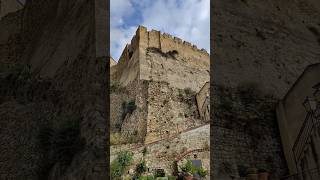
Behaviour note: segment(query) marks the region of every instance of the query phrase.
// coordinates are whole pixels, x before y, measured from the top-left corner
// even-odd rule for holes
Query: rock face
[[[212,32],[214,55],[213,53],[214,65],[214,79],[215,83],[234,87],[243,81],[253,81],[257,82],[263,87],[264,91],[272,93],[278,97],[283,97],[289,88],[308,65],[319,62],[320,52],[319,36],[320,28],[319,23],[320,3],[316,0],[300,0],[278,1],[274,0],[268,1],[227,0],[214,2],[211,9],[213,14],[212,21],[213,27]]]
[[[96,19],[100,18],[96,12],[96,1],[79,0],[65,1],[57,0],[36,0],[27,1],[22,13],[18,12],[5,17],[0,22],[1,35],[0,39],[1,47],[0,52],[1,66],[14,65],[21,65],[27,67],[28,72],[26,78],[31,80],[20,79],[17,84],[11,85],[6,74],[14,73],[9,67],[1,71],[1,82],[8,82],[6,88],[1,91],[1,103],[0,112],[5,118],[1,118],[1,143],[12,142],[10,148],[1,149],[1,165],[0,169],[1,179],[41,179],[104,179],[107,175],[106,167],[107,163],[106,126],[106,102],[107,94],[106,89],[108,69],[106,65],[108,59],[102,54],[97,55],[96,30]],[[85,140],[85,147],[74,155],[70,164],[66,167],[56,162],[46,169],[45,162],[49,161],[38,144],[38,137],[41,124],[64,120],[56,118],[67,114],[79,117],[81,135]],[[12,113],[5,113],[9,107],[14,106]],[[14,132],[12,126],[21,127]],[[14,94],[9,94],[10,90],[14,90]],[[19,49],[8,48],[12,46]],[[22,167],[14,166],[17,164]],[[8,159],[5,157],[13,157]]]
[[[181,139],[185,131],[186,135],[190,130],[199,128],[209,123],[209,119],[200,118],[199,107],[197,106],[196,95],[209,80],[209,71],[210,65],[209,54],[203,50],[200,50],[190,44],[170,35],[153,30],[149,31],[144,27],[140,26],[137,30],[130,44],[126,46],[118,63],[111,68],[116,70],[111,75],[111,87],[115,87],[111,94],[112,109],[111,110],[111,124],[117,124],[118,130],[121,134],[125,139],[132,139],[126,143],[141,143],[149,147],[152,143],[156,147],[158,147],[160,152],[155,151],[151,153],[149,158],[147,158],[151,168],[156,168],[156,162],[163,162],[163,168],[169,173],[173,173],[169,165],[173,163],[174,159],[168,154],[177,153],[181,153],[179,148],[165,148],[165,143],[169,146],[174,145],[175,141],[170,140],[176,138]],[[200,145],[195,142],[194,146],[188,145],[184,146],[186,151],[191,151],[194,149],[201,148],[205,142],[209,143],[209,126],[202,131],[206,131],[206,136],[194,133],[193,138],[201,138],[205,141]],[[209,169],[209,152],[207,148],[204,153],[207,169]],[[164,157],[153,158],[160,153]],[[114,156],[116,151],[110,152]],[[117,108],[121,107],[120,111],[113,108]]]
[[[274,115],[274,106],[270,109],[261,109],[257,106],[251,108],[246,106],[246,101],[241,101],[242,95],[238,93],[237,87],[243,84],[253,83],[258,85],[262,94],[272,94],[276,99],[272,100],[275,105],[277,99],[282,98],[306,67],[311,64],[318,63],[320,59],[319,27],[320,2],[315,0],[263,1],[235,0],[211,2],[212,26],[213,69],[212,93],[214,93],[213,100],[213,124],[211,128],[213,141],[212,147],[214,167],[212,168],[214,176],[218,176],[225,163],[244,166],[254,166],[270,170],[274,178],[283,176],[287,174],[286,164],[283,156],[277,123]],[[259,135],[255,133],[251,134],[244,129],[245,124],[250,125],[253,129],[261,132],[263,139],[256,143],[257,147],[250,146]],[[260,116],[269,113],[268,117]],[[231,97],[225,99],[227,93]],[[262,98],[266,101],[271,100]],[[241,168],[237,169],[241,172]]]

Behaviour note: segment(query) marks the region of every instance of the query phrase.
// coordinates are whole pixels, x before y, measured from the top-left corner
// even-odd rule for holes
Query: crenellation
[[[174,37],[174,41],[180,44],[182,43],[182,39],[178,38],[179,37]]]
[[[196,50],[198,49],[196,45],[193,45],[192,48]]]
[[[173,36],[167,33],[163,33],[162,35],[163,37],[173,39]]]
[[[192,44],[190,42],[184,41],[183,44],[188,46],[192,46]]]
[[[181,50],[186,51],[184,50],[189,49],[194,52],[202,54],[209,57],[209,53],[204,48],[200,49],[195,45],[187,41],[183,41],[181,38],[173,36],[167,33],[152,29],[149,32],[146,27],[142,26],[139,26],[129,45],[127,46],[131,47],[134,52],[139,47],[153,47],[161,49],[164,51],[178,50],[177,51]],[[188,54],[185,55],[188,56],[193,53]],[[125,52],[127,51],[123,51],[123,53]],[[122,54],[121,57],[123,56]]]

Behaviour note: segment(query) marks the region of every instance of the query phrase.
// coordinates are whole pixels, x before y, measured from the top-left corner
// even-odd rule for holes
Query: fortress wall
[[[191,43],[184,41],[178,37],[174,37],[165,33],[164,33],[160,36],[161,38],[160,42],[161,50],[164,52],[172,51],[173,50],[177,50],[182,57],[186,58],[187,62],[191,64],[195,64],[203,66],[209,66],[210,62],[209,58],[209,54],[204,50],[202,50],[198,49],[196,45],[192,45]]]
[[[195,96],[191,96],[192,93],[198,92],[209,79],[209,67],[210,69],[209,55],[188,43],[155,30],[148,31],[145,27],[140,25],[131,41],[131,44],[126,46],[117,65],[117,79],[124,87],[135,87],[131,95],[136,101],[138,108],[131,116],[127,118],[122,126],[122,133],[129,137],[138,131],[139,136],[147,134],[144,142],[148,143],[172,136],[184,130],[194,127],[203,123],[198,117]],[[168,57],[164,56],[163,48],[165,48],[166,52],[176,50],[180,52],[174,57]],[[162,52],[153,52],[148,48],[156,48]],[[190,88],[190,94],[185,93],[186,88]],[[179,119],[184,121],[184,123],[179,122]],[[146,132],[140,131],[146,128]],[[139,118],[139,123],[136,122]],[[147,128],[142,127],[147,125]]]
[[[123,51],[118,63],[116,66],[117,70],[115,77],[116,80],[123,86],[125,86],[134,81],[139,75],[139,56],[138,58],[139,52],[135,50],[133,50],[133,47],[129,45],[127,45]]]
[[[146,118],[148,109],[147,105],[148,89],[147,91],[148,86],[148,82],[144,81],[142,81],[137,78],[132,82],[128,85],[125,87],[128,89],[129,93],[129,98],[130,100],[134,100],[137,107],[135,111],[131,114],[130,114],[125,118],[121,127],[121,133],[124,137],[129,139],[132,138],[136,141],[143,142],[144,139],[146,134]]]
[[[139,26],[134,37],[132,39],[130,44],[126,46],[121,56],[117,67],[119,82],[124,85],[130,83],[137,75],[142,80],[166,81],[177,87],[182,89],[188,87],[196,91],[200,90],[205,82],[209,81],[209,75],[210,63],[209,54],[204,50],[200,50],[195,46],[176,37],[154,30],[148,31],[144,26]],[[156,54],[151,54],[149,48],[156,48],[165,53],[176,50],[178,53],[175,58],[167,57],[162,57],[152,58]],[[130,52],[133,52],[133,56],[130,58]]]
[[[137,31],[136,36],[139,42],[139,51],[140,73],[140,79],[148,80],[152,79],[157,80],[151,72],[154,71],[162,71],[162,79],[158,75],[159,81],[171,81],[167,78],[163,79],[166,75],[163,74],[170,74],[170,71],[165,71],[154,64],[170,64],[171,71],[179,71],[174,67],[183,67],[188,68],[192,71],[204,71],[209,70],[210,66],[209,54],[204,50],[200,50],[195,46],[190,43],[182,41],[182,40],[176,37],[172,37],[171,35],[164,33],[163,34],[159,31],[154,30],[148,31],[144,26],[139,26]],[[147,53],[149,52],[148,48],[157,48],[164,53],[175,50],[178,51],[177,61],[171,58],[167,58],[151,60],[150,59],[152,55]],[[172,84],[175,84],[172,82],[179,82],[176,79],[180,77],[174,77],[175,81],[171,79]],[[191,76],[182,76],[185,81]],[[191,88],[200,89],[193,87],[195,86],[190,84]],[[195,79],[198,75],[193,75]],[[196,79],[201,79],[200,77]],[[209,72],[208,75],[209,78]]]
[[[146,61],[148,69],[144,69],[143,75],[142,72],[140,78],[143,79],[157,81],[164,81],[169,83],[171,87],[182,89],[189,88],[194,91],[197,92],[202,88],[205,83],[209,81],[210,77],[209,70],[209,66],[204,67],[195,65],[187,62],[184,58],[179,55],[176,56],[176,59],[164,57],[163,55],[156,52],[148,51]]]
[[[160,38],[161,34],[160,31],[152,30],[149,32],[148,33],[148,43],[149,41],[148,47],[153,47],[161,49],[161,45]]]
[[[195,100],[195,97],[193,93],[188,94],[183,90],[170,87],[168,83],[164,82],[149,82],[148,90],[148,100],[147,129],[147,135],[144,143],[149,143],[174,136],[188,129],[204,124],[204,122],[200,120]]]
[[[208,138],[210,134],[210,125],[205,125],[186,132],[183,132],[175,137],[169,140],[171,141],[164,140],[154,143],[144,145],[140,144],[132,144],[112,146],[111,151],[110,159],[114,159],[116,157],[116,153],[122,150],[128,150],[134,153],[132,166],[129,168],[133,171],[136,164],[140,162],[141,158],[145,159],[148,167],[149,167],[151,172],[155,168],[163,168],[166,172],[166,174],[172,174],[172,167],[173,159],[186,152],[196,149],[204,149],[204,151],[200,152],[193,152],[181,160],[178,164],[180,166],[182,161],[186,159],[201,159],[205,169],[210,170],[210,151],[205,149],[210,145],[210,139]],[[144,146],[148,150],[144,158],[142,152],[144,148]],[[198,158],[193,158],[195,154]]]

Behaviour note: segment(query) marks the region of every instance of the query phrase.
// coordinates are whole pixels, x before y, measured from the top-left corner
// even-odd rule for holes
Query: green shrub
[[[135,103],[135,100],[132,100],[127,103],[125,100],[122,104],[122,119],[123,121],[128,113],[130,114],[134,113],[133,112],[137,107]]]
[[[190,95],[192,92],[191,88],[185,88],[184,90],[186,95]]]
[[[136,108],[137,106],[136,107],[135,102],[133,99],[131,102],[130,100],[128,104],[127,105],[127,112],[131,114]]]
[[[182,171],[187,173],[191,173],[191,175],[194,169],[192,162],[189,160],[187,160],[186,164],[183,166],[181,168]]]
[[[168,176],[168,180],[177,180],[177,177],[173,176]]]
[[[203,167],[199,167],[198,169],[197,167],[197,172],[199,175],[199,176],[203,178],[207,176],[208,174],[207,169],[206,171]]]
[[[165,177],[165,171],[162,169],[156,169],[154,173],[154,177],[157,177],[155,178],[160,177]]]
[[[123,151],[121,152],[120,152],[115,160],[111,162],[110,168],[111,170],[111,175],[112,179],[121,179],[121,177],[127,169],[128,167],[131,163],[133,159],[133,158],[132,154],[127,151]]]
[[[138,176],[139,176],[147,171],[147,167],[145,161],[144,161],[140,162],[140,163],[136,165],[136,167],[135,171]]]
[[[181,170],[184,172],[192,175],[193,174],[197,174],[202,177],[208,176],[206,175],[208,174],[207,170],[206,170],[202,167],[198,167],[194,166],[190,160],[187,160],[187,161],[183,167],[181,167]]]
[[[142,176],[138,177],[138,180],[155,180],[155,177],[153,176]]]

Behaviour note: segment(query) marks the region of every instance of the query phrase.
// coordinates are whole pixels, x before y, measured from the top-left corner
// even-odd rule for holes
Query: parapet
[[[130,44],[127,44],[120,58],[119,63],[121,59],[126,59],[131,56],[127,56],[128,52],[132,52],[136,50],[139,46],[143,45],[145,47],[153,47],[161,49],[172,50],[186,49],[190,49],[195,52],[202,54],[206,56],[209,56],[209,54],[204,48],[200,49],[195,45],[189,42],[185,41],[178,37],[176,37],[164,32],[163,33],[159,31],[152,29],[149,32],[146,27],[139,25],[137,29],[135,34],[131,40]],[[176,49],[171,49],[173,48],[178,48]]]
[[[153,34],[153,35],[158,33],[159,39],[159,43],[158,47],[164,48],[163,40],[173,40],[171,41],[182,46],[184,46],[193,50],[204,54],[209,55],[209,54],[204,48],[200,49],[198,49],[198,47],[189,42],[185,41],[184,42],[181,38],[173,36],[167,33],[163,32],[163,33],[159,31],[152,29],[149,32],[146,27],[140,25],[138,28],[135,36],[139,36],[139,34],[144,33]]]

